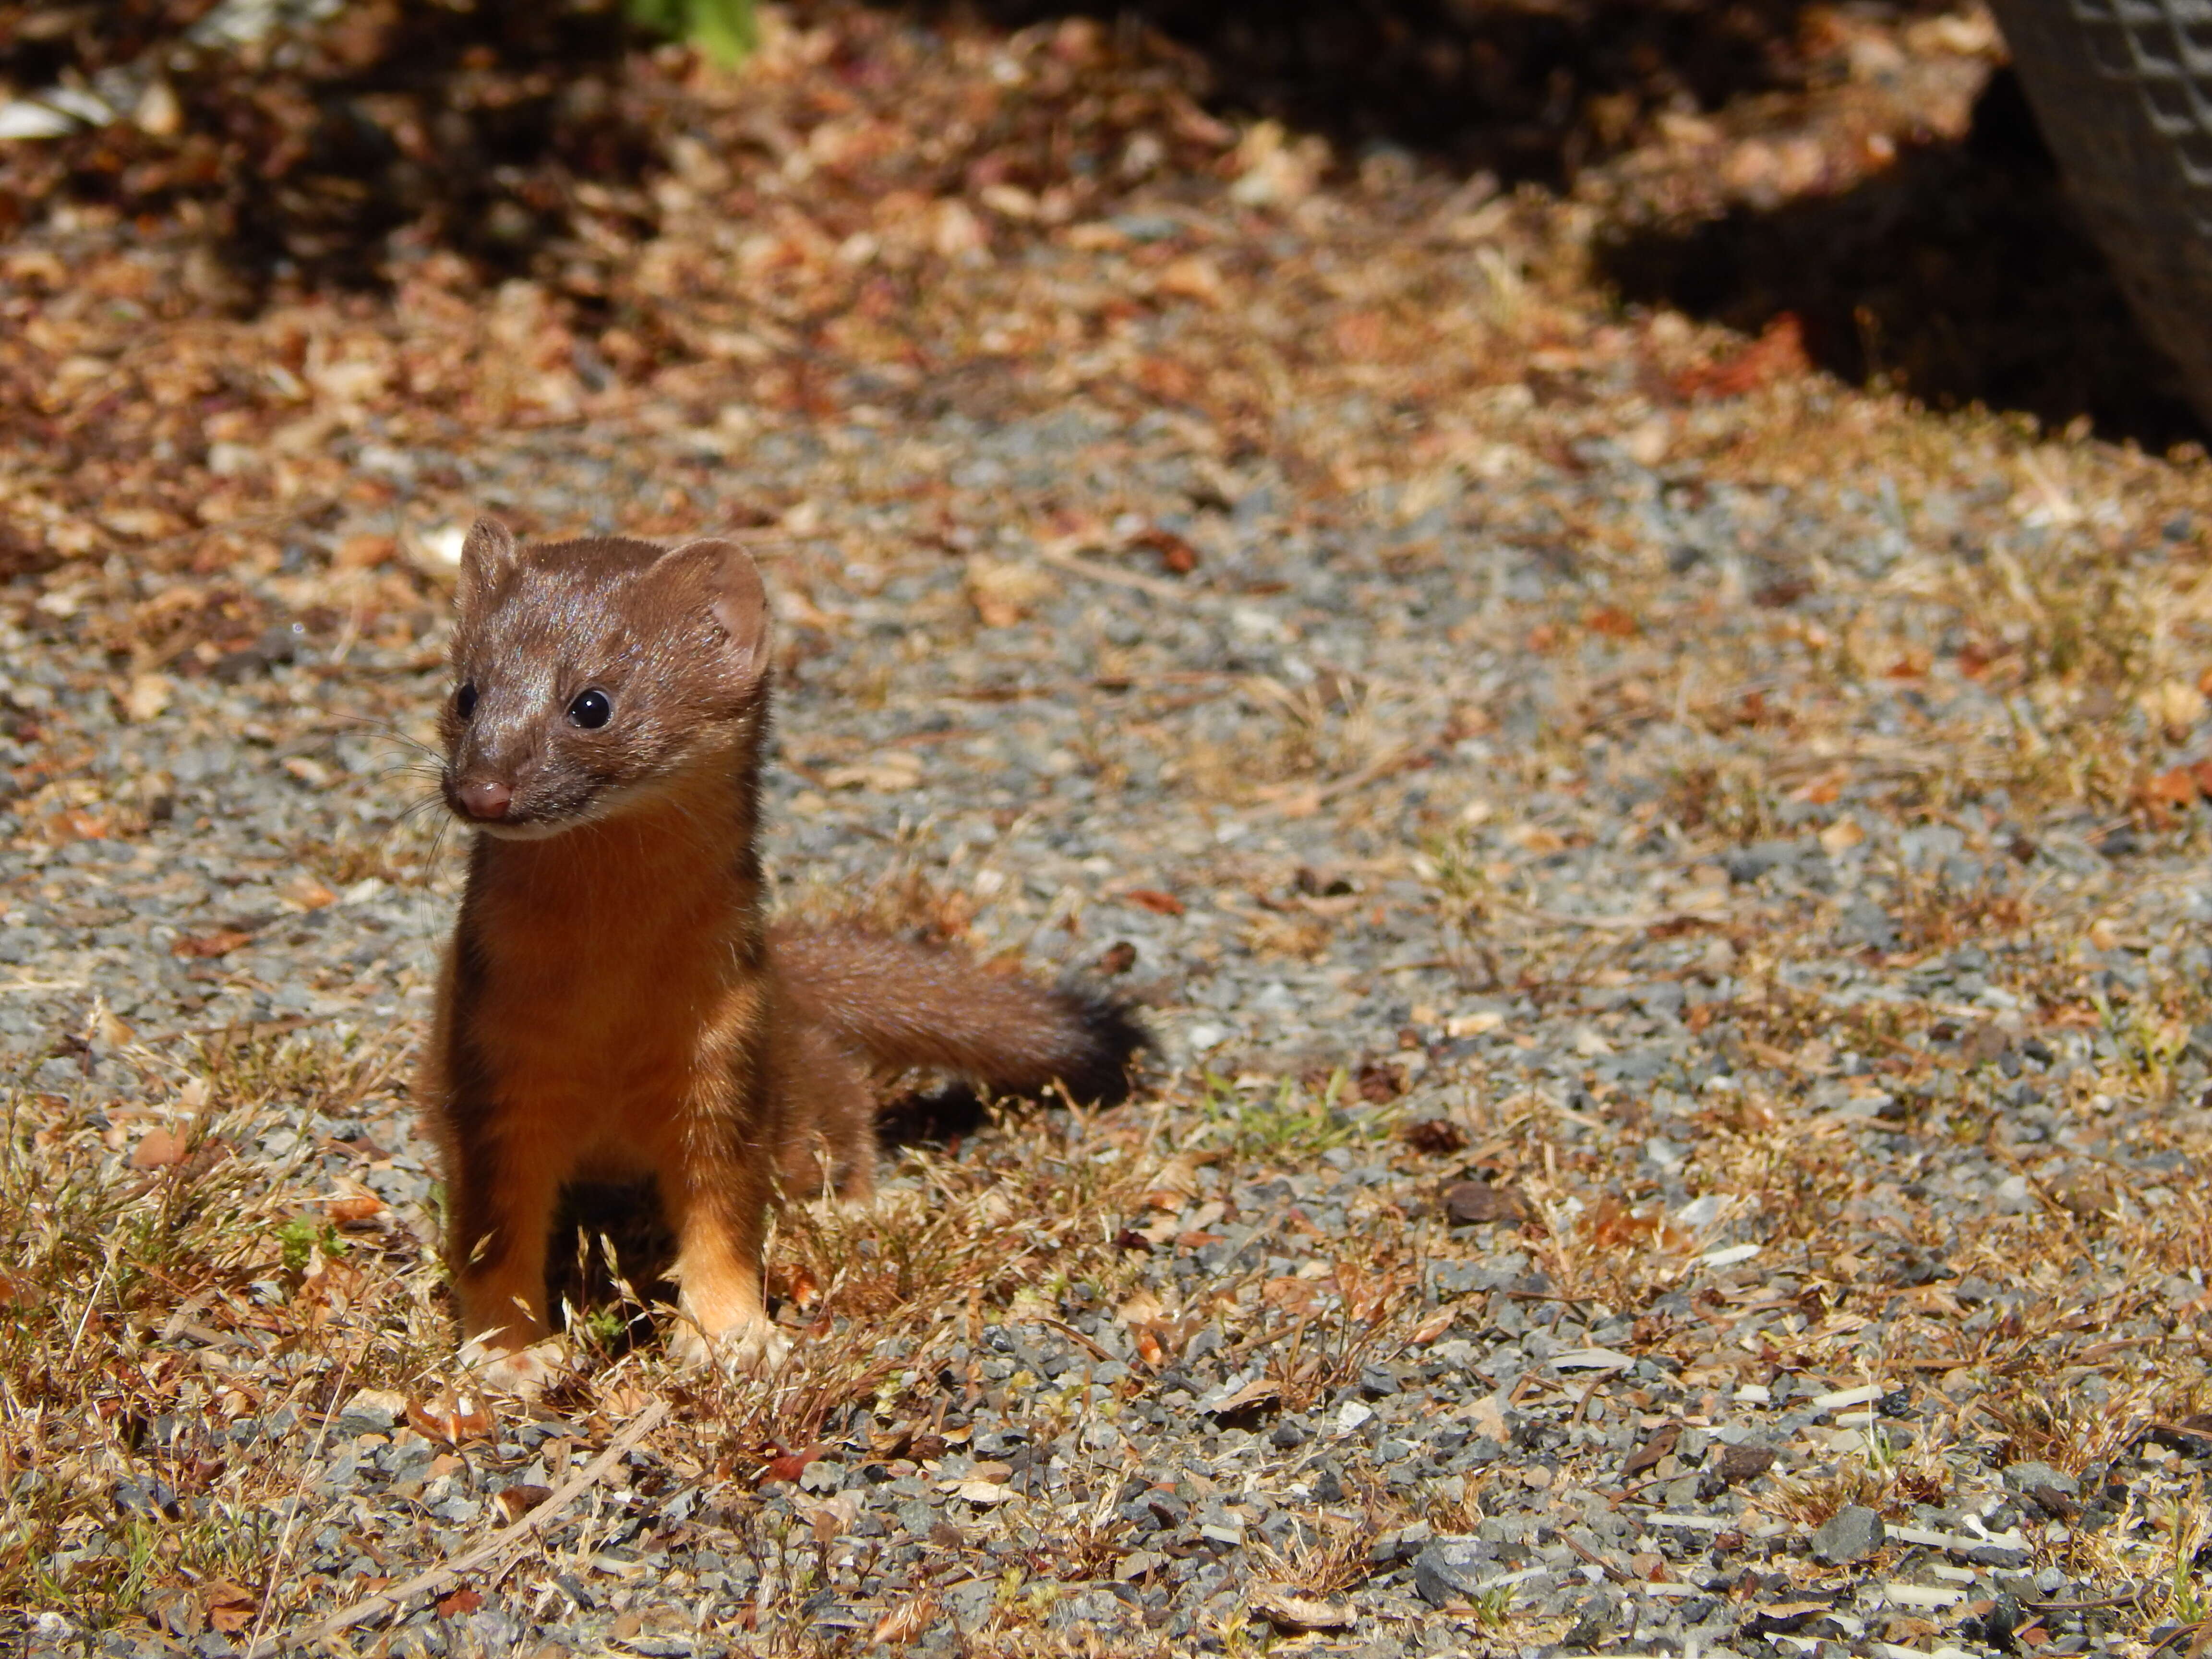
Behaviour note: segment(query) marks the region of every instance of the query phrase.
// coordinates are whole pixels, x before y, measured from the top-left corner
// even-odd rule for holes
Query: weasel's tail
[[[817,1023],[882,1066],[926,1067],[951,1073],[1004,1093],[1036,1097],[1057,1084],[1081,1104],[1112,1104],[1127,1097],[1131,1063],[1149,1040],[1127,1006],[1077,983],[1045,986],[1025,976],[994,974],[963,953],[848,928],[787,926],[771,931],[771,954],[787,994],[799,1014]]]

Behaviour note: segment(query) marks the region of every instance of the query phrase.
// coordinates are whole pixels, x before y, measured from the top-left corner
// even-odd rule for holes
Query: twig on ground
[[[1047,563],[1109,585],[1122,586],[1158,599],[1187,602],[1195,596],[1188,586],[1137,572],[1124,570],[1086,558],[1073,551],[1047,547],[1039,550],[1038,557]]]
[[[397,1585],[379,1591],[335,1614],[307,1632],[295,1633],[295,1639],[302,1643],[321,1643],[382,1612],[398,1608],[416,1596],[443,1587],[524,1542],[558,1518],[666,1417],[669,1408],[665,1400],[657,1400],[646,1407],[591,1463],[522,1518],[499,1531],[483,1543]]]

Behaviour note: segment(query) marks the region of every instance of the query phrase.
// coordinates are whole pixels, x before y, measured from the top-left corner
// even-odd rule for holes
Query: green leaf
[[[733,66],[747,57],[757,43],[757,34],[753,0],[629,0],[629,16],[640,26],[681,40],[714,62],[725,67]]]

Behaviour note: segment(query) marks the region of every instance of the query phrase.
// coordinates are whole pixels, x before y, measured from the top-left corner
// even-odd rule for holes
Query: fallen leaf
[[[1855,818],[1843,817],[1818,832],[1818,839],[1824,851],[1832,856],[1836,856],[1865,841],[1864,830]]]
[[[1403,1139],[1413,1150],[1432,1156],[1443,1156],[1463,1150],[1467,1143],[1464,1133],[1448,1118],[1425,1118],[1408,1124],[1403,1132]]]
[[[890,750],[860,763],[828,768],[819,775],[822,787],[832,789],[866,788],[884,793],[900,793],[917,787],[922,781],[924,769],[920,758],[905,750]]]
[[[497,1424],[487,1407],[474,1396],[447,1389],[439,1399],[429,1405],[410,1401],[405,1411],[410,1424],[426,1437],[458,1446],[467,1441],[491,1439]]]
[[[398,557],[398,541],[388,534],[362,533],[347,537],[339,542],[335,550],[332,563],[338,570],[364,570],[386,563]]]
[[[879,1620],[872,1634],[875,1644],[908,1645],[934,1626],[939,1608],[934,1597],[925,1594],[901,1602]]]
[[[172,954],[182,957],[210,958],[219,957],[251,943],[254,935],[249,933],[228,928],[215,930],[204,934],[181,936],[171,945]]]
[[[1265,1586],[1253,1591],[1250,1607],[1285,1633],[1346,1630],[1353,1626],[1356,1616],[1347,1605],[1295,1594],[1282,1586]]]
[[[1130,546],[1149,549],[1157,554],[1162,569],[1170,574],[1185,575],[1197,569],[1201,561],[1199,552],[1188,540],[1172,532],[1163,528],[1154,527],[1140,532],[1132,539]]]
[[[1011,1487],[994,1481],[979,1479],[971,1479],[958,1482],[954,1491],[960,1498],[980,1507],[989,1507],[1009,1500],[1016,1495]]]
[[[1205,1413],[1224,1419],[1240,1416],[1272,1402],[1279,1402],[1281,1396],[1280,1386],[1271,1379],[1259,1378],[1246,1382],[1233,1390],[1210,1395],[1200,1401],[1197,1409]]]
[[[1636,636],[1640,631],[1640,624],[1632,614],[1618,605],[1602,605],[1592,609],[1584,617],[1585,625],[1593,632],[1606,637],[1625,640]]]
[[[337,902],[337,896],[326,885],[312,877],[302,875],[287,883],[278,890],[281,896],[303,910],[310,911],[328,907]]]
[[[481,1593],[471,1586],[464,1584],[450,1595],[436,1602],[436,1609],[440,1616],[449,1619],[464,1616],[481,1609],[484,1604],[484,1599]]]
[[[1775,1462],[1776,1454],[1772,1448],[1746,1443],[1723,1444],[1713,1468],[1725,1485],[1733,1486],[1762,1475]]]
[[[1525,1218],[1525,1207],[1517,1192],[1509,1188],[1496,1188],[1480,1180],[1459,1181],[1445,1189],[1441,1202],[1446,1216],[1453,1224],[1478,1224],[1518,1221]]]
[[[1170,893],[1150,888],[1136,888],[1125,890],[1121,896],[1130,902],[1156,914],[1172,916],[1184,915],[1186,908],[1183,902]]]
[[[2193,805],[2201,792],[2194,769],[2178,766],[2148,780],[2138,787],[2137,797],[2146,807],[2161,815]]]
[[[164,1168],[181,1163],[186,1156],[187,1147],[184,1138],[170,1131],[157,1127],[148,1130],[138,1140],[131,1153],[130,1160],[131,1167],[141,1170]]]
[[[1774,316],[1759,337],[1735,354],[1677,376],[1674,389],[1684,396],[1737,397],[1778,380],[1808,374],[1812,367],[1804,346],[1802,325],[1794,314],[1785,312]]]
[[[2206,695],[2194,685],[2178,680],[2167,680],[2142,693],[2137,701],[2148,720],[2162,730],[2170,741],[2182,742],[2205,715],[2208,705]]]
[[[503,1488],[495,1496],[498,1504],[510,1522],[519,1520],[551,1497],[551,1489],[543,1486],[524,1483]]]
[[[146,673],[133,677],[122,699],[124,713],[132,722],[143,723],[155,719],[168,707],[173,695],[174,683],[168,677],[156,673]]]
[[[1625,1481],[1632,1480],[1655,1467],[1675,1449],[1682,1430],[1680,1422],[1668,1422],[1651,1431],[1639,1446],[1629,1455],[1621,1469],[1621,1479]]]
[[[210,1581],[205,1587],[208,1623],[224,1634],[234,1634],[251,1626],[256,1616],[258,1603],[252,1593],[234,1583],[221,1579]]]
[[[995,561],[979,555],[969,558],[965,588],[981,621],[988,627],[1007,627],[1024,620],[1033,607],[1058,591],[1059,582],[1035,565],[1017,562]]]
[[[818,1443],[811,1443],[794,1452],[781,1452],[769,1460],[757,1480],[757,1485],[764,1486],[780,1481],[796,1483],[810,1464],[821,1459],[824,1449]]]
[[[1419,1323],[1408,1334],[1407,1341],[1410,1346],[1425,1346],[1433,1342],[1451,1328],[1456,1319],[1458,1311],[1456,1308],[1446,1307],[1436,1310]]]

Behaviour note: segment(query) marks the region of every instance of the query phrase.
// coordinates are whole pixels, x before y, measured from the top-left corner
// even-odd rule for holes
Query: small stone
[[[2080,1486],[2078,1480],[2040,1462],[2022,1461],[2009,1464],[2002,1470],[2002,1480],[2007,1489],[2014,1492],[2033,1494],[2038,1487],[2051,1488],[2069,1498],[2079,1498]]]
[[[407,1401],[400,1392],[365,1388],[356,1391],[340,1409],[334,1429],[340,1436],[355,1436],[368,1432],[387,1432],[404,1418]]]
[[[1415,1557],[1413,1568],[1414,1589],[1424,1600],[1437,1607],[1477,1595],[1483,1584],[1498,1572],[1497,1545],[1477,1538],[1459,1537],[1434,1540]]]
[[[1117,1581],[1127,1583],[1139,1581],[1166,1564],[1169,1558],[1157,1552],[1147,1550],[1139,1550],[1123,1557],[1116,1565],[1115,1575]]]
[[[1841,1565],[1866,1559],[1881,1548],[1886,1539],[1886,1528],[1878,1513],[1869,1507],[1854,1504],[1840,1510],[1813,1534],[1812,1545],[1815,1559],[1826,1565]]]

